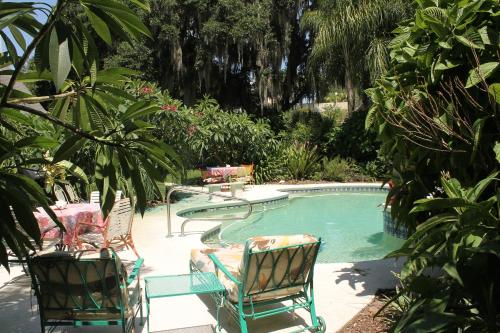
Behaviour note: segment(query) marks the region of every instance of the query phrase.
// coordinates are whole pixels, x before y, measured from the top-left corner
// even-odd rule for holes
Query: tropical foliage
[[[386,45],[391,36],[391,32],[395,27],[397,23],[406,18],[411,11],[411,2],[402,0],[339,0],[335,1],[319,0],[315,9],[306,13],[301,22],[303,28],[310,29],[314,32],[314,41],[308,63],[309,69],[317,78],[322,76],[330,85],[332,78],[345,85],[347,93],[348,110],[351,114],[357,107],[356,100],[362,98],[362,90],[387,70],[388,60],[388,54]]]
[[[285,166],[290,176],[294,179],[299,180],[306,179],[313,175],[317,169],[319,157],[317,153],[317,147],[306,144],[296,142],[287,148],[285,155],[286,157],[286,162]]]
[[[346,182],[358,180],[359,170],[358,166],[353,159],[349,158],[343,158],[339,156],[333,157],[335,158],[329,159],[325,156],[321,161],[321,171],[318,178],[324,180]]]
[[[0,85],[0,148],[1,152],[0,177],[0,263],[8,268],[6,245],[18,256],[23,256],[30,250],[34,250],[30,238],[40,244],[40,230],[32,212],[34,206],[42,206],[56,222],[56,217],[49,207],[49,201],[41,186],[28,177],[21,174],[23,168],[55,165],[70,158],[90,141],[95,147],[95,160],[94,178],[101,195],[102,210],[106,217],[114,202],[118,180],[123,179],[129,186],[128,190],[137,198],[137,206],[143,213],[146,205],[144,184],[146,180],[155,187],[156,181],[162,181],[159,170],[176,172],[175,153],[165,144],[150,134],[153,125],[144,121],[144,117],[157,111],[158,107],[147,100],[139,100],[124,91],[124,84],[134,72],[119,68],[100,69],[101,59],[93,35],[98,35],[100,40],[110,45],[115,38],[120,38],[131,44],[141,38],[151,38],[151,33],[129,8],[118,1],[77,0],[73,1],[60,0],[52,7],[42,3],[0,3],[0,36],[8,51],[0,56],[1,74],[9,77],[8,83]],[[49,81],[53,91],[47,96],[33,96],[18,90],[16,83]],[[46,121],[58,135],[21,131],[21,127],[30,127],[33,117]],[[85,15],[77,17],[66,15],[73,6],[79,7]],[[24,71],[29,59],[33,54],[36,66],[34,71]],[[50,112],[33,107],[33,103],[50,103]],[[131,0],[132,4],[145,10],[149,9],[141,0]],[[37,21],[35,14],[47,16],[44,24]],[[25,35],[32,36],[31,42],[26,42]],[[43,154],[47,149],[50,153],[50,157]],[[16,46],[22,50],[18,55]],[[141,168],[148,173],[140,173]]]
[[[263,114],[266,109],[288,109],[312,91],[312,86],[305,78],[304,72],[306,59],[309,51],[307,33],[299,29],[299,22],[302,15],[313,2],[299,1],[261,0],[248,1],[240,0],[226,1],[220,0],[214,1],[196,0],[192,1],[168,0],[150,0],[151,11],[137,11],[152,32],[153,39],[142,39],[139,43],[132,45],[121,43],[105,50],[111,55],[105,60],[108,65],[117,65],[140,70],[145,73],[145,79],[156,82],[162,89],[166,89],[174,96],[190,106],[206,94],[212,96],[225,108],[242,108],[251,113],[257,112]]]
[[[417,200],[411,214],[432,216],[418,226],[417,230],[400,249],[389,256],[408,256],[400,277],[403,281],[403,286],[393,301],[401,308],[401,317],[393,329],[396,332],[418,331],[439,332],[498,332],[500,325],[498,310],[500,306],[500,288],[498,284],[500,280],[500,217],[498,207],[498,181],[495,174],[479,182],[473,188],[463,188],[457,179],[441,178],[444,198],[425,199]],[[495,194],[489,197],[485,195],[493,189]]]
[[[403,287],[395,300],[403,306],[402,316],[393,331],[472,332],[498,332],[500,325],[497,311],[500,307],[499,266],[500,226],[499,221],[497,172],[500,160],[499,147],[500,136],[498,119],[499,55],[499,2],[494,0],[434,1],[416,0],[417,10],[414,19],[403,24],[396,31],[397,35],[390,43],[391,64],[388,72],[369,93],[374,104],[366,120],[366,126],[377,128],[382,145],[382,153],[393,162],[394,171],[393,180],[396,185],[388,195],[392,202],[391,213],[414,232],[402,249],[391,256],[408,256],[401,278]]]

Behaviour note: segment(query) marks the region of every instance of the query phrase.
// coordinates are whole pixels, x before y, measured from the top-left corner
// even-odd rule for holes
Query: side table
[[[223,303],[225,295],[225,288],[220,282],[215,274],[211,272],[196,273],[177,275],[149,276],[144,278],[145,284],[146,307],[147,313],[147,327],[148,333],[150,332],[149,324],[150,299],[157,298],[171,297],[185,295],[215,294],[219,297],[216,297],[217,317],[216,331],[220,331],[219,314],[219,310]]]

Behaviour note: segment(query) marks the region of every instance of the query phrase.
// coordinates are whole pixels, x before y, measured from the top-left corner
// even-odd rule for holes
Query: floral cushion
[[[242,244],[235,244],[225,248],[214,248],[192,249],[191,254],[191,261],[201,272],[212,272],[216,274],[219,280],[225,287],[231,300],[235,299],[237,302],[238,296],[238,286],[231,280],[220,270],[216,270],[213,261],[208,256],[210,253],[214,253],[220,261],[221,261],[231,274],[239,280],[239,269],[242,262],[244,247]]]
[[[243,256],[246,248],[242,245],[234,245],[228,248],[216,248],[196,250],[192,250],[191,257],[192,262],[202,271],[209,272],[215,272],[214,264],[207,255],[213,252],[224,265],[238,280],[242,280],[247,268],[244,294],[249,296],[244,298],[245,302],[262,300],[273,299],[298,293],[307,279],[316,255],[316,248],[314,243],[319,240],[313,236],[309,235],[289,235],[285,236],[264,236],[247,239],[246,246],[248,250],[253,250],[246,268],[243,262]],[[238,290],[236,284],[227,278],[222,272],[218,271],[217,274],[221,282],[227,288],[229,299],[233,302],[238,302]],[[306,243],[313,243],[302,247],[292,245],[300,245]],[[276,282],[282,282],[277,290]],[[292,246],[286,249],[279,249],[287,246]],[[259,251],[267,251],[260,254]]]

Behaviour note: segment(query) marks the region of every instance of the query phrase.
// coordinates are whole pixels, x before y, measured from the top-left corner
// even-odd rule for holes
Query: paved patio
[[[336,332],[360,310],[371,301],[377,289],[394,287],[396,281],[392,272],[399,270],[399,263],[389,260],[351,263],[316,264],[314,281],[317,311],[327,322],[327,332]],[[214,227],[214,222],[192,222],[186,226],[187,236],[180,236],[180,227],[184,219],[175,215],[175,212],[182,210],[193,203],[180,202],[172,205],[172,228],[174,236],[167,238],[167,218],[164,210],[153,209],[145,214],[143,219],[137,214],[134,225],[134,240],[141,256],[146,259],[142,271],[142,276],[165,274],[180,274],[189,272],[189,257],[191,248],[206,246],[200,242],[201,233]],[[155,299],[151,301],[151,331],[180,332],[205,332],[207,325],[215,325],[215,308],[209,297],[182,296],[177,298]],[[0,269],[0,332],[40,332],[40,327],[35,298],[30,296],[29,280],[18,266],[13,268],[10,276],[4,269]],[[293,314],[285,314],[256,321],[250,327],[250,332],[260,333],[275,332],[286,332],[311,321],[307,312],[298,311]],[[253,201],[282,196],[284,193],[276,190],[291,187],[283,185],[266,185],[253,187],[236,195]],[[54,332],[120,332],[117,328],[62,328]],[[223,329],[230,333],[239,331],[236,325],[226,318],[223,318]],[[119,256],[133,259],[134,255],[128,251],[122,251]],[[137,325],[137,332],[147,332],[146,326]],[[329,185],[308,185],[316,187]]]

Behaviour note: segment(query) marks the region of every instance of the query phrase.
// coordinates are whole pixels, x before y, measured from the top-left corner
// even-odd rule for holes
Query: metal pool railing
[[[246,205],[248,205],[248,211],[243,215],[239,217],[231,217],[209,218],[188,218],[182,223],[181,228],[181,236],[184,236],[185,225],[190,222],[195,221],[212,221],[216,222],[234,220],[243,220],[247,218],[251,215],[253,208],[251,202],[245,199],[232,196],[223,195],[215,193],[210,193],[210,195],[227,199],[233,199],[241,201]],[[166,197],[167,211],[167,224],[168,230],[167,237],[172,237],[171,220],[171,205],[170,198],[172,193],[176,191],[190,193],[204,194],[208,195],[208,193],[203,191],[181,186],[175,186],[169,190]]]

